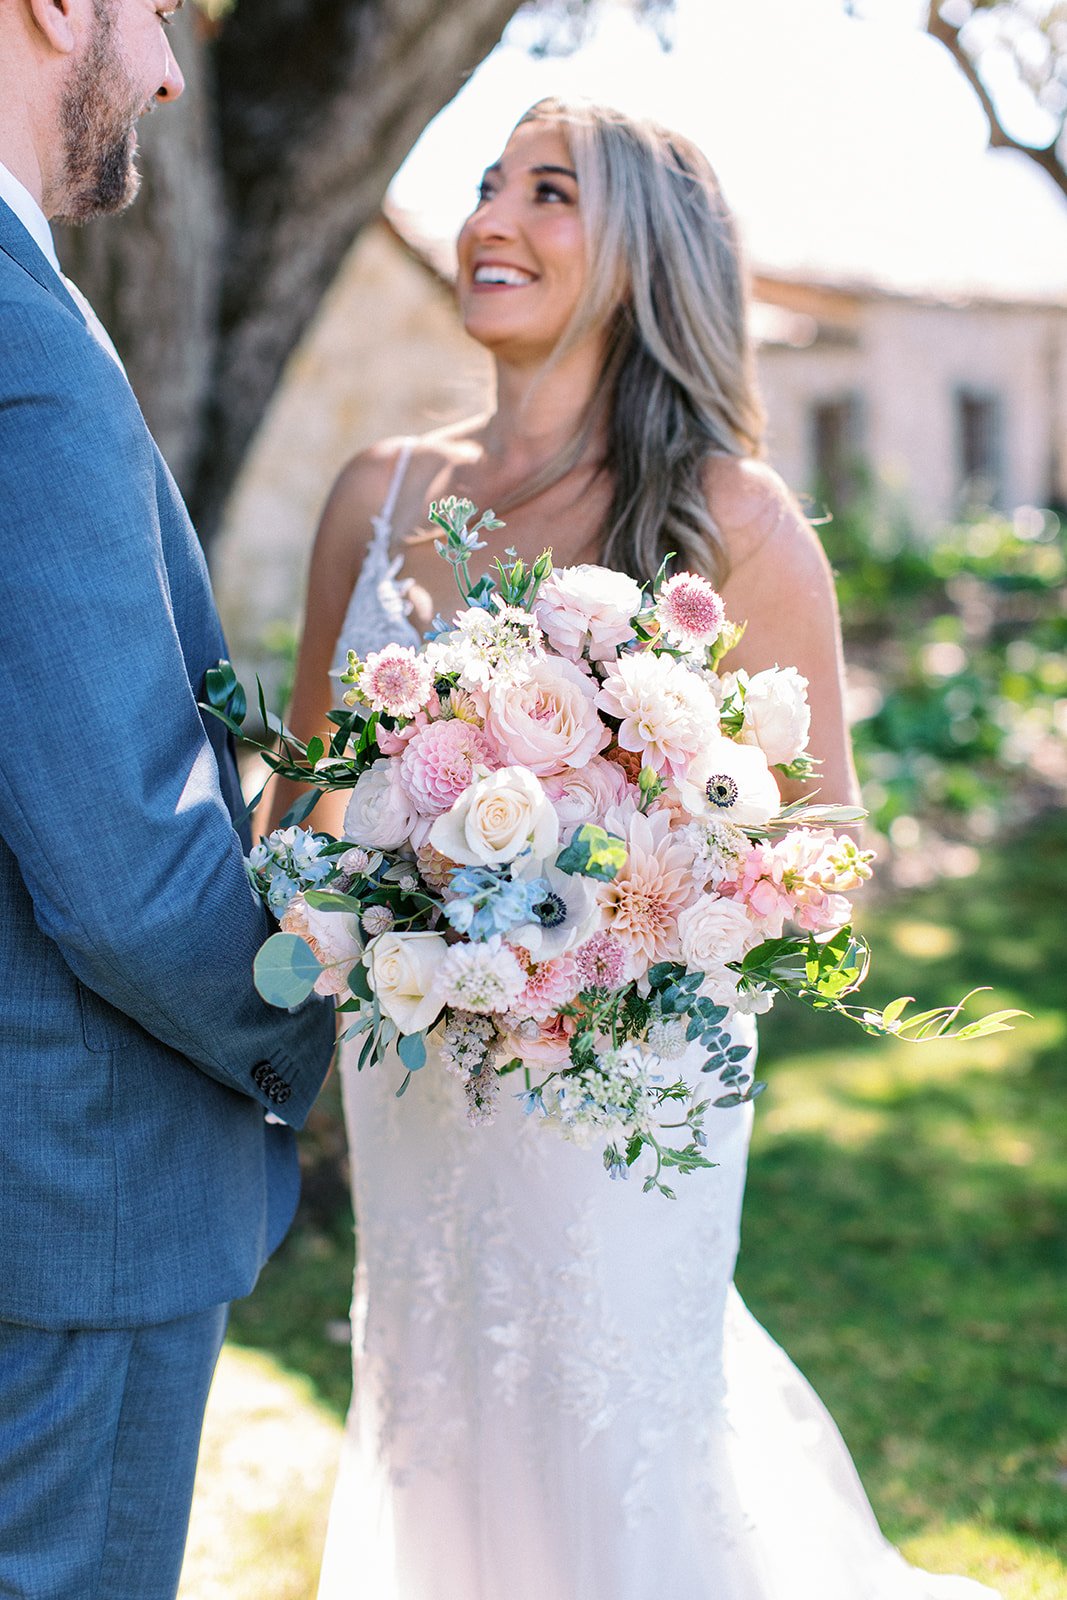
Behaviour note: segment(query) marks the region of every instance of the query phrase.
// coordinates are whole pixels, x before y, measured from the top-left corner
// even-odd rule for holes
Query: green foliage
[[[559,854],[556,864],[559,870],[569,875],[580,875],[603,881],[612,881],[625,864],[627,855],[625,842],[595,824],[587,823],[578,828],[569,844]]]
[[[865,799],[877,828],[886,832],[899,817],[918,815],[943,821],[948,832],[973,825],[986,831],[1018,802],[1024,782],[1039,792],[1043,753],[1064,742],[1063,705],[1067,690],[1067,531],[1055,515],[1026,509],[1012,521],[990,512],[947,529],[930,540],[919,539],[902,519],[882,518],[868,511],[832,521],[820,529],[837,578],[848,656],[872,673],[872,707],[853,730]]]

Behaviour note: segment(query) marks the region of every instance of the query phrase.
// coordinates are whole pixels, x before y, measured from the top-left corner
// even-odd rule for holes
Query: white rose
[[[687,967],[694,971],[705,972],[739,959],[758,933],[744,905],[731,899],[705,894],[681,912],[677,923],[683,957]]]
[[[308,906],[302,894],[296,894],[290,902],[281,920],[282,931],[298,935],[307,943],[324,968],[315,983],[315,991],[321,995],[348,995],[348,975],[363,953],[358,920],[354,914],[318,911]]]
[[[344,821],[344,836],[358,845],[383,850],[396,849],[407,841],[419,815],[400,781],[400,759],[380,758],[358,778],[347,806]]]
[[[762,671],[749,678],[745,691],[744,721],[740,737],[743,743],[757,746],[763,751],[769,765],[788,765],[806,749],[810,724],[810,712],[807,700],[808,681],[793,666],[784,669],[774,668]]]
[[[422,1032],[436,1019],[443,1006],[443,1000],[436,987],[435,979],[448,948],[446,940],[437,933],[404,933],[384,932],[367,945],[365,959],[368,982],[383,1012],[404,1035]]]
[[[781,797],[764,752],[755,746],[743,745],[721,735],[712,734],[676,782],[678,800],[688,815],[702,821],[716,819],[730,822],[741,828],[764,828],[781,807]]]
[[[706,972],[699,991],[701,996],[712,1000],[714,1004],[726,1006],[741,1015],[757,1015],[769,1012],[774,1002],[774,991],[760,985],[742,992],[738,987],[738,975],[722,966],[712,968]]]
[[[429,834],[430,845],[451,860],[464,865],[504,865],[529,849],[536,860],[552,854],[558,845],[559,827],[557,816],[539,780],[524,768],[509,765],[472,784],[444,814],[435,819]]]

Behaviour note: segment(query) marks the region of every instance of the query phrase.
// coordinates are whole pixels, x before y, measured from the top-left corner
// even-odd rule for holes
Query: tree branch
[[[945,47],[978,98],[989,125],[990,147],[1012,149],[1030,158],[1048,175],[1067,199],[1067,170],[1058,155],[1055,140],[1048,145],[1039,147],[1025,144],[1011,136],[1004,127],[995,105],[978,72],[976,65],[961,43],[960,27],[947,22],[941,15],[940,0],[929,0],[925,31]]]

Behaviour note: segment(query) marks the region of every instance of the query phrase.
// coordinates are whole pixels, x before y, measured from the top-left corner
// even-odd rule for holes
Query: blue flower
[[[549,1112],[543,1101],[542,1092],[540,1086],[520,1092],[517,1097],[520,1101],[525,1115],[537,1114],[542,1117],[547,1117]]]
[[[444,906],[444,915],[454,928],[474,941],[482,941],[505,933],[517,926],[529,922],[539,901],[544,898],[547,886],[541,878],[517,882],[490,869],[482,867],[463,867],[454,871],[451,880],[453,896]]]

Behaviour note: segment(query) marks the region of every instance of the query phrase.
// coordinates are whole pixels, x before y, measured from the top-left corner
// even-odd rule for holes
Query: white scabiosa
[[[497,936],[484,941],[456,944],[447,949],[437,973],[437,987],[447,1005],[456,1009],[479,1014],[506,1013],[526,986],[527,976],[511,948]]]

